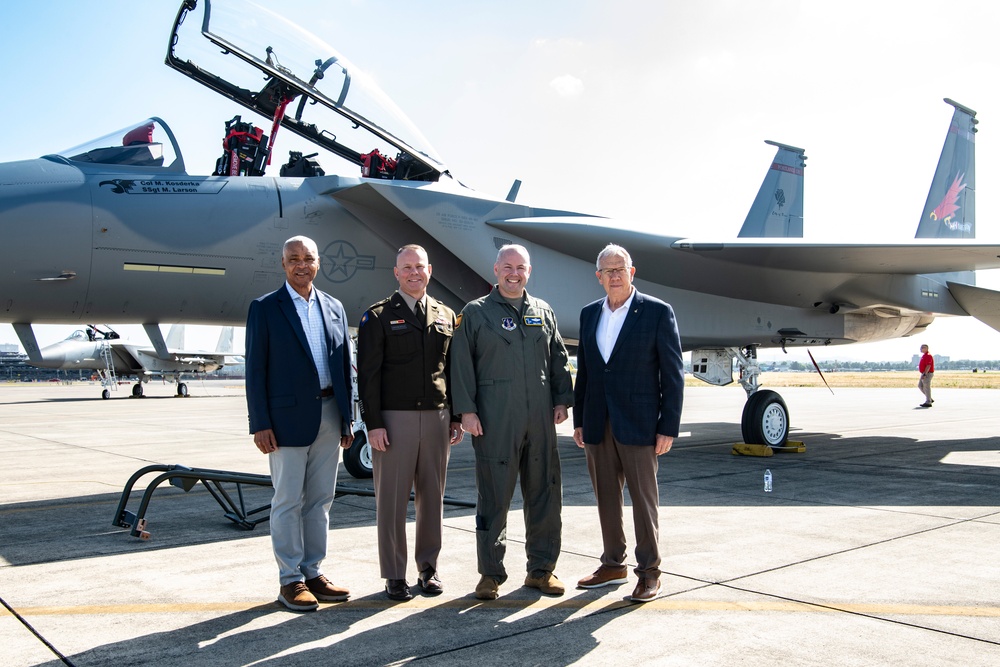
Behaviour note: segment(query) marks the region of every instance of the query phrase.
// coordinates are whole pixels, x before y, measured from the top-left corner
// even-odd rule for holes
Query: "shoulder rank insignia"
[[[368,321],[369,317],[369,313],[367,310],[363,315],[361,319],[359,327],[360,326],[364,326],[367,321]]]

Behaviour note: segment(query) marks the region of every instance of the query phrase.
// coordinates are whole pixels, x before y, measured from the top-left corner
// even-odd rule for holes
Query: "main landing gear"
[[[344,451],[343,460],[346,470],[354,477],[358,479],[367,479],[373,477],[372,453],[370,444],[367,439],[367,430],[363,428],[354,433],[354,439],[350,448]]]
[[[780,394],[770,390],[761,390],[759,379],[760,371],[756,346],[751,345],[744,348],[705,349],[692,351],[692,367],[694,376],[711,384],[721,386],[732,383],[732,361],[736,360],[740,368],[739,382],[746,392],[748,397],[744,406],[741,423],[742,436],[745,443],[768,445],[772,447],[786,446],[790,426],[788,409]]]

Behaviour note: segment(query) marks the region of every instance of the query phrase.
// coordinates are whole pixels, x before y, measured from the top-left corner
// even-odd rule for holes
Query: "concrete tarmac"
[[[274,602],[279,588],[266,522],[249,531],[234,525],[201,483],[188,492],[165,484],[154,493],[146,514],[150,540],[142,540],[111,524],[123,487],[133,471],[155,463],[266,474],[268,465],[249,437],[241,384],[190,382],[190,398],[174,398],[171,386],[150,384],[143,399],[129,399],[127,386],[104,402],[96,385],[0,385],[0,655],[3,667],[31,665],[380,665],[412,663],[443,665],[1000,665],[1000,393],[994,390],[935,390],[935,408],[920,409],[917,389],[783,389],[796,439],[806,442],[807,451],[764,458],[733,456],[745,394],[738,387],[687,389],[681,438],[659,464],[664,597],[647,604],[629,603],[635,575],[623,586],[578,590],[574,583],[599,565],[601,535],[584,455],[560,427],[564,493],[563,550],[556,573],[568,585],[565,597],[548,597],[524,586],[523,520],[516,508],[510,515],[506,563],[510,576],[496,602],[477,601],[474,509],[447,507],[441,566],[445,594],[397,604],[386,599],[378,572],[373,497],[343,494],[333,503],[327,576],[353,593],[347,603],[322,604],[318,613],[293,614]],[[474,502],[473,453],[468,439],[453,449],[447,495]],[[269,489],[248,486],[244,499],[248,508],[268,503]],[[340,470],[341,486],[371,487]],[[149,478],[143,478],[128,503],[133,512]],[[773,471],[773,493],[763,493],[764,469]]]

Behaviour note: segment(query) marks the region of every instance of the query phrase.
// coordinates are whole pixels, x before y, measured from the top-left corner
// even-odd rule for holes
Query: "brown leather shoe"
[[[661,590],[659,579],[641,577],[630,598],[633,602],[648,602],[654,600],[660,596]]]
[[[305,581],[305,585],[318,601],[339,602],[348,600],[350,594],[348,589],[334,585],[323,575]]]
[[[426,570],[418,575],[417,583],[419,587],[425,594],[432,595],[440,595],[443,591],[443,585],[435,570]]]
[[[594,573],[583,578],[578,583],[578,587],[587,589],[591,589],[611,585],[618,585],[627,583],[627,569],[624,565],[620,566],[610,566],[602,564]]]
[[[318,603],[316,599],[303,582],[299,581],[281,587],[277,601],[292,611],[302,612],[315,611],[318,607]]]
[[[494,600],[498,598],[499,583],[491,577],[483,575],[476,587],[475,592],[475,598],[482,600]]]
[[[385,586],[386,594],[389,599],[399,601],[406,601],[411,600],[413,596],[405,579],[387,579]]]
[[[524,584],[527,587],[535,588],[548,595],[560,596],[565,593],[565,586],[552,572],[540,572],[537,576],[532,574],[527,575]]]

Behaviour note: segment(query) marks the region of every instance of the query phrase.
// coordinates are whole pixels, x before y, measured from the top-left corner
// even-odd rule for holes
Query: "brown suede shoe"
[[[494,600],[498,598],[498,593],[499,585],[497,581],[491,577],[483,575],[476,587],[475,592],[475,598],[482,600]]]
[[[633,602],[648,602],[654,600],[660,596],[661,590],[659,579],[645,578],[640,578],[630,598]]]
[[[610,566],[602,564],[594,573],[583,578],[578,583],[578,587],[587,589],[591,589],[611,585],[618,585],[627,583],[627,569],[624,565],[620,566]]]
[[[318,601],[339,602],[348,600],[350,594],[348,589],[334,585],[323,574],[319,576],[305,581],[305,585]]]
[[[535,576],[529,574],[523,583],[527,587],[535,588],[546,594],[556,596],[562,596],[565,592],[565,586],[552,572],[543,572]]]
[[[316,599],[303,582],[299,581],[281,587],[277,601],[292,611],[302,612],[315,611],[318,607],[318,603]]]

